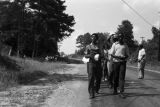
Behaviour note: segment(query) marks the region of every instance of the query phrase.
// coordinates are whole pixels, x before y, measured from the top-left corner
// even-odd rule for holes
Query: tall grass
[[[14,57],[0,56],[0,85],[3,90],[11,86],[17,86],[19,84],[29,84],[29,83],[44,77],[49,76],[49,74],[65,70],[71,67],[69,67],[69,66],[64,63],[60,62],[53,62],[55,63],[47,62],[40,62],[35,60],[29,59],[25,59]]]
[[[8,87],[16,84],[17,78],[20,71],[20,66],[15,62],[17,61],[13,60],[6,56],[0,56],[0,86],[1,84],[0,90],[6,89]]]

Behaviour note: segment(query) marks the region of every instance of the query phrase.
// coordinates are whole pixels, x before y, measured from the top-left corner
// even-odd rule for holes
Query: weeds
[[[58,62],[53,62],[55,63],[47,62],[41,62],[30,59],[25,59],[14,57],[1,56],[0,59],[0,80],[1,90],[4,90],[9,87],[18,85],[23,84],[27,85],[28,84],[35,83],[33,82],[37,81],[42,78],[50,78],[51,81],[51,79],[49,75],[53,74],[57,72],[65,71],[65,70],[70,68],[71,67],[65,64],[66,63]],[[59,81],[60,76],[56,76],[56,75],[52,77],[54,81]]]

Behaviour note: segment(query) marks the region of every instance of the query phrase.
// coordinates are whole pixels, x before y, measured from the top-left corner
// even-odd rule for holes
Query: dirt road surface
[[[84,64],[68,64],[74,68],[67,70],[59,71],[56,73],[67,75],[73,75],[68,77],[70,78],[62,82],[58,82],[58,84],[51,83],[53,82],[48,80],[52,80],[55,76],[51,76],[55,73],[52,71],[50,71],[51,75],[49,78],[42,78],[35,83],[18,87],[14,87],[8,90],[0,92],[0,107],[160,107],[160,74],[146,71],[144,80],[141,80],[137,79],[137,74],[136,69],[130,68],[127,69],[126,77],[125,92],[126,98],[124,99],[121,98],[117,95],[112,95],[112,90],[108,88],[107,83],[103,82],[102,81],[100,92],[94,99],[89,99],[89,96],[87,88],[88,88],[88,81],[86,69],[86,65]],[[61,78],[61,76],[58,77]]]
[[[76,68],[71,71],[65,72],[75,74],[75,78],[71,81],[64,82],[60,85],[58,89],[54,90],[53,94],[49,96],[51,97],[50,98],[46,100],[44,107],[160,107],[160,75],[155,73],[148,72],[146,71],[144,80],[141,80],[137,79],[137,73],[135,69],[127,69],[126,78],[125,92],[126,98],[124,99],[121,98],[117,95],[112,95],[111,90],[110,90],[105,82],[102,83],[101,86],[100,94],[96,95],[97,96],[93,99],[89,99],[89,95],[87,91],[87,85],[88,83],[87,78],[86,67],[85,63],[80,65],[74,65],[75,67]]]

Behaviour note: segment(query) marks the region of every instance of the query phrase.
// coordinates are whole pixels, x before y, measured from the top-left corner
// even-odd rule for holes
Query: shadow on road
[[[125,85],[125,89],[146,89],[144,90],[149,89],[155,89],[157,88],[147,86],[142,83],[138,80],[126,80]]]
[[[156,93],[158,94],[149,94],[137,93],[126,93],[126,97],[130,97],[143,96],[144,97],[145,96],[149,97],[160,96],[160,94]]]
[[[22,72],[18,74],[18,83],[21,84],[25,84],[26,85],[32,83],[32,82],[37,80],[41,78],[47,77],[48,75],[48,74],[42,71],[35,71],[33,72]]]
[[[143,93],[138,92],[138,90],[152,90],[152,91],[158,89],[154,87],[147,86],[144,84],[139,80],[126,80],[125,89],[129,90],[127,89],[132,90],[137,90],[137,93],[132,92],[134,93],[127,93],[126,91],[126,97],[130,97],[141,96],[148,96],[149,97],[160,96],[160,95],[156,90],[153,95],[153,93],[149,94],[145,94],[144,91],[143,92]],[[155,93],[156,92],[158,93]]]
[[[89,78],[85,75],[75,74],[56,74],[58,73],[50,74],[46,73],[42,71],[36,71],[32,72],[28,72],[20,74],[19,74],[18,78],[18,82],[19,84],[28,85],[42,85],[51,84],[55,84],[59,82],[68,81],[76,80],[87,81],[88,79]]]
[[[87,75],[75,74],[50,74],[50,75],[46,73],[45,73],[42,71],[34,71],[36,72],[26,74],[24,75],[20,75],[19,78],[19,83],[25,85],[41,85],[56,84],[60,82],[69,81],[88,81],[88,79]],[[142,90],[150,89],[152,90],[157,88],[145,86],[143,83],[138,80],[126,80],[125,87],[125,89],[133,90],[137,89],[138,91],[138,89]],[[109,89],[107,83],[108,82],[102,82],[101,86],[101,90],[102,90],[98,96],[95,97],[99,98],[97,97],[113,96],[112,93],[112,89]],[[152,97],[155,96],[160,96],[160,94],[159,93],[155,94],[146,94],[138,92],[136,93],[127,93],[127,91],[124,93],[126,93],[126,97],[144,96]]]
[[[144,80],[156,81],[160,81],[160,79],[156,79],[158,78],[154,79],[146,79]]]

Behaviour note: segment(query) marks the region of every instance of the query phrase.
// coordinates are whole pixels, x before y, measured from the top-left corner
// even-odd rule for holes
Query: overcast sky
[[[87,33],[87,32],[91,33],[98,32],[115,32],[117,29],[118,25],[120,25],[122,21],[126,19],[130,21],[133,25],[134,29],[133,28],[134,34],[134,38],[139,41],[140,41],[140,37],[144,36],[145,40],[150,39],[153,37],[151,30],[151,26],[144,21],[120,0],[66,0],[65,6],[66,5],[67,7],[66,13],[67,13],[74,16],[75,17],[75,21],[76,23],[74,27],[75,30],[70,37],[64,40],[63,41],[61,45],[60,50],[68,54],[74,53],[76,48],[76,38],[81,34]],[[160,0],[124,0],[130,5],[140,14],[153,25],[157,27],[159,26],[160,18],[160,14],[157,13],[160,11]]]

